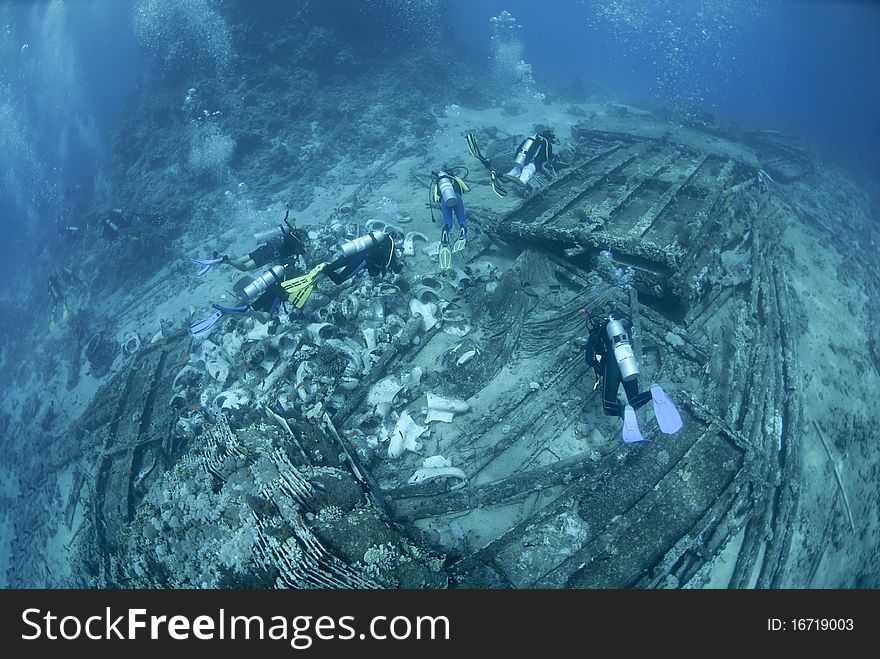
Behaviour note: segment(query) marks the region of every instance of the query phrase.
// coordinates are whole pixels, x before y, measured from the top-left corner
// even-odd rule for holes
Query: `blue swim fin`
[[[198,271],[196,276],[200,277],[207,273],[211,266],[218,263],[223,262],[223,256],[218,258],[206,259],[199,259],[191,258],[191,262],[197,265],[203,266]]]
[[[631,406],[627,404],[624,410],[624,415],[622,433],[622,438],[624,442],[629,444],[636,443],[641,443],[649,441],[643,438],[639,428],[635,410]]]
[[[212,328],[220,319],[224,315],[222,311],[218,310],[214,314],[202,319],[191,325],[190,330],[193,335],[198,335]]]
[[[682,428],[683,423],[677,408],[661,387],[656,384],[652,384],[651,389],[654,413],[661,431],[665,434],[673,434]]]

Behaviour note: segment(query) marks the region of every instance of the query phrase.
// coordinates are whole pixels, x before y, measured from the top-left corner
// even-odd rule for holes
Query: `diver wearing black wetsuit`
[[[615,319],[610,315],[592,326],[586,348],[586,361],[594,370],[596,381],[594,388],[601,385],[603,409],[606,415],[624,417],[624,408],[619,403],[617,395],[622,381],[628,402],[634,409],[638,409],[652,399],[651,390],[639,392],[638,371],[631,348],[627,351],[623,348],[624,360],[620,365],[616,359],[608,329],[609,323],[618,323],[612,327],[617,337],[628,345],[629,321]],[[621,372],[622,367],[626,373],[625,378]]]
[[[372,232],[343,246],[343,256],[329,264],[323,271],[334,283],[338,285],[353,277],[362,270],[366,268],[371,277],[379,277],[389,270],[395,273],[400,273],[402,265],[396,255],[394,238],[389,234],[381,232]],[[361,240],[364,247],[358,251],[354,244]],[[353,245],[349,250],[347,245]]]
[[[593,389],[601,385],[603,410],[605,414],[623,419],[622,438],[625,443],[638,443],[646,441],[640,432],[636,411],[649,401],[653,402],[655,418],[661,432],[674,435],[682,426],[680,414],[672,401],[658,384],[653,384],[649,390],[641,391],[638,382],[639,370],[629,337],[630,323],[611,313],[591,325],[585,356],[588,364],[593,367],[596,379]],[[628,403],[622,406],[619,402],[617,396],[622,381]]]
[[[222,261],[242,271],[249,271],[263,266],[270,263],[287,262],[293,263],[302,257],[302,263],[305,264],[306,254],[306,245],[308,241],[308,234],[307,230],[278,225],[277,233],[271,241],[262,245],[243,257],[234,258],[223,255]]]
[[[539,170],[553,158],[553,145],[557,140],[552,130],[547,129],[523,140],[517,148],[513,167],[505,176],[510,179],[526,185],[534,173]]]

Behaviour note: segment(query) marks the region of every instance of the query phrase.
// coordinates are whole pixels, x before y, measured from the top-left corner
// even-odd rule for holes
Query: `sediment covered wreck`
[[[858,188],[779,135],[754,133],[732,138],[695,129],[673,129],[630,111],[573,126],[565,166],[506,212],[474,206],[481,228],[467,263],[443,276],[400,277],[382,284],[354,283],[332,300],[318,292],[305,311],[269,330],[242,320],[229,324],[224,334],[196,342],[184,330],[141,346],[77,424],[79,440],[96,446],[94,469],[81,471],[91,487],[72,487],[68,510],[87,509],[78,542],[84,580],[99,586],[392,587],[747,587],[877,585],[877,525],[877,416],[837,405],[834,398],[867,398],[878,377],[878,328],[867,321],[877,303],[865,293],[877,289],[876,230]],[[683,412],[684,428],[673,437],[660,436],[651,420],[643,424],[652,444],[624,446],[615,420],[603,416],[584,359],[585,313],[610,302],[629,313],[644,379],[662,382]],[[330,246],[371,218],[352,208],[313,231],[314,241]],[[841,306],[866,322],[846,333],[834,333]],[[407,235],[412,258],[428,260],[436,246]],[[824,399],[821,413],[806,401]]]

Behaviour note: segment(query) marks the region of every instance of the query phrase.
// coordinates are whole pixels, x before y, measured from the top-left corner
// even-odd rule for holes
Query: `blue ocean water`
[[[15,380],[33,386],[15,401],[16,421],[25,426],[39,411],[43,430],[68,423],[54,402],[86,380],[78,369],[87,361],[94,381],[104,378],[119,347],[125,356],[142,340],[163,336],[166,311],[185,330],[186,317],[208,309],[207,293],[191,294],[197,283],[188,256],[209,257],[215,248],[241,253],[252,229],[301,191],[291,208],[309,208],[320,192],[324,206],[304,220],[332,223],[356,206],[339,206],[347,187],[356,186],[386,157],[435,158],[434,145],[457,149],[468,160],[462,137],[471,112],[488,111],[482,130],[522,134],[532,105],[547,103],[572,126],[598,109],[613,117],[631,116],[612,101],[652,110],[645,122],[716,129],[736,139],[740,130],[762,129],[800,136],[808,149],[842,166],[870,192],[880,180],[880,74],[880,6],[874,3],[747,0],[508,0],[263,0],[256,4],[233,0],[0,0],[0,281],[0,333],[52,357],[23,366],[13,340],[0,345],[0,356],[15,369]],[[120,309],[134,307],[153,280],[174,290],[177,309],[147,310],[136,319],[140,326],[113,324]],[[58,266],[72,275],[70,314],[46,308],[46,280]],[[369,209],[392,222],[412,222],[414,214],[400,210],[409,189],[401,184],[397,198],[371,199]],[[751,252],[745,247],[727,250],[721,259],[732,282],[746,282]],[[825,206],[804,218],[825,230],[838,217]],[[844,262],[841,272],[867,271],[860,253]],[[128,215],[128,231],[105,231],[109,219]],[[382,182],[420,175],[399,170],[377,173]],[[766,186],[766,172],[747,165],[754,187]],[[0,404],[0,432],[14,417]],[[848,309],[855,319],[863,310],[854,302]],[[282,17],[293,37],[279,31]],[[693,200],[681,197],[682,215]],[[645,207],[656,191],[648,184]]]
[[[880,84],[880,5],[872,2],[839,1],[711,0],[550,0],[540,3],[517,0],[450,0],[446,2],[382,1],[353,4],[338,0],[320,4],[320,8],[350,39],[375,40],[392,55],[405,56],[423,38],[442,41],[454,65],[468,68],[491,56],[491,18],[506,9],[519,21],[523,55],[541,85],[565,85],[576,79],[591,82],[631,103],[670,106],[689,114],[709,112],[749,127],[797,133],[865,179],[880,179]],[[135,8],[145,5],[132,0],[6,1],[0,4],[0,147],[0,201],[5,239],[0,252],[0,263],[7,272],[20,268],[49,222],[64,224],[65,188],[92,182],[102,154],[101,139],[144,69],[144,53],[137,43],[133,22]],[[359,19],[365,7],[387,24],[365,28]]]
[[[604,88],[636,104],[677,105],[689,113],[710,112],[748,128],[772,129],[799,134],[856,172],[880,181],[880,21],[880,3],[850,0],[727,0],[549,0],[538,4],[524,0],[481,1],[473,3],[454,1],[449,15],[453,33],[487,58],[491,32],[489,18],[507,9],[522,26],[519,35],[525,46],[524,55],[538,79],[563,85],[576,78],[600,83]]]
[[[133,36],[132,13],[134,4],[129,1],[98,0],[83,2],[0,2],[0,180],[0,205],[4,238],[0,247],[0,272],[5,279],[26,265],[40,249],[45,232],[76,224],[75,219],[67,216],[65,195],[72,186],[91,185],[102,155],[103,134],[117,118],[126,97],[143,70],[143,59]]]

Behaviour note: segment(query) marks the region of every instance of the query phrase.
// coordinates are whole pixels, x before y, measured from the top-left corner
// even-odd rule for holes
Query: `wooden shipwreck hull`
[[[661,587],[710,584],[723,587],[778,586],[798,501],[797,440],[802,427],[797,389],[797,369],[788,286],[776,264],[774,235],[784,220],[781,204],[762,188],[754,162],[727,149],[699,151],[661,139],[581,129],[572,132],[580,140],[575,164],[504,216],[490,216],[484,227],[492,236],[530,247],[504,275],[470,341],[493,366],[477,388],[448,387],[447,392],[472,400],[491,397],[480,416],[447,440],[441,436],[436,449],[469,474],[468,488],[433,493],[428,486],[403,486],[387,493],[400,520],[462,539],[460,557],[449,567],[455,583],[468,587]],[[577,311],[610,302],[629,312],[645,388],[652,378],[672,392],[684,417],[684,429],[672,437],[661,436],[652,421],[646,432],[655,442],[640,447],[620,444],[618,423],[604,416],[583,357],[584,318]],[[635,272],[633,291],[590,275],[603,252],[610,252],[615,265]],[[467,381],[453,369],[445,369],[445,382]]]
[[[800,316],[792,309],[790,286],[778,264],[776,236],[788,214],[784,203],[763,185],[755,158],[720,141],[676,143],[667,136],[575,129],[576,159],[549,184],[502,216],[482,208],[484,234],[525,248],[492,286],[446,287],[443,296],[470,318],[471,330],[463,336],[433,329],[414,341],[419,321],[412,322],[351,394],[324,418],[346,467],[397,532],[447,555],[444,575],[453,586],[534,588],[647,587],[769,587],[784,584],[800,488],[796,473],[802,422],[795,337]],[[93,504],[98,548],[109,555],[152,479],[176,460],[172,412],[155,403],[169,399],[171,368],[188,349],[186,338],[178,337],[139,354],[108,400],[101,429],[104,445]],[[368,410],[366,391],[383,377],[420,367],[429,375],[425,390],[468,401],[473,413],[433,429],[425,454],[442,454],[467,475],[467,484],[454,490],[455,481],[406,482],[424,456],[408,454],[397,463],[368,455],[352,440]],[[604,416],[583,351],[587,328],[582,311],[611,303],[630,314],[643,387],[659,381],[678,404],[685,426],[675,436],[663,436],[647,413],[641,427],[652,443],[630,447],[620,442],[618,421]],[[595,271],[608,258],[615,267],[631,273],[632,288]],[[473,264],[492,252],[492,240],[474,241]],[[420,404],[413,398],[408,407],[415,417]],[[457,359],[467,349],[475,358]]]

